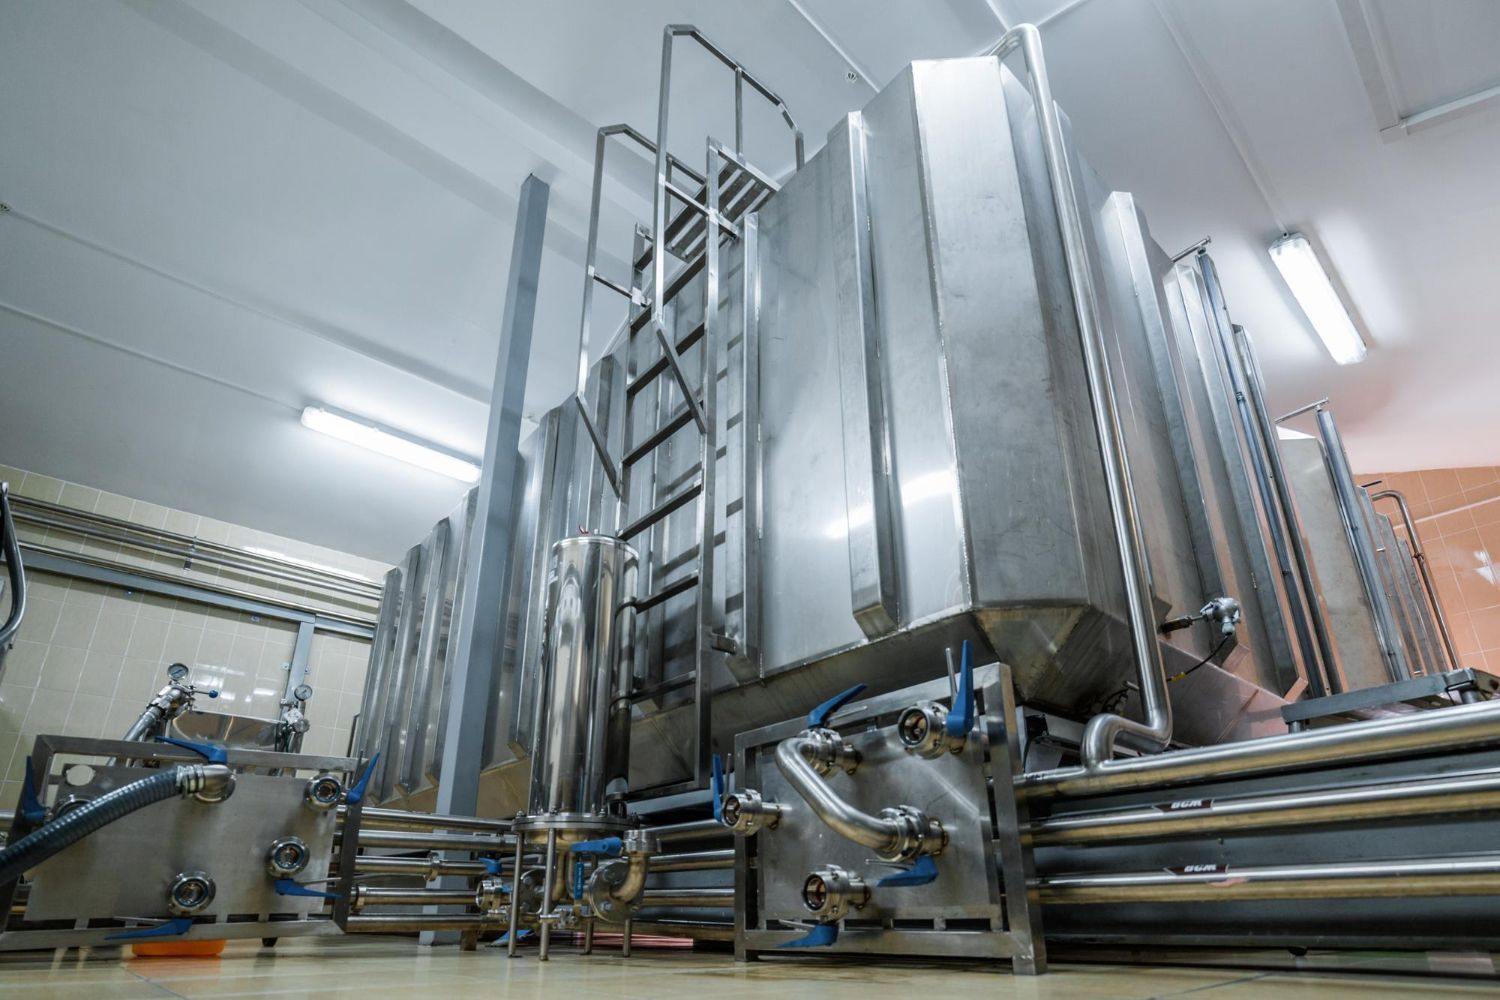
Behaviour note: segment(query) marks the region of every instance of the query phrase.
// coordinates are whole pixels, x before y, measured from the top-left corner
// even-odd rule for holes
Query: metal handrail
[[[1083,219],[1064,142],[1058,111],[1052,97],[1038,30],[1025,23],[1008,31],[988,54],[1002,59],[1019,50],[1024,58],[1041,137],[1079,329],[1094,425],[1100,446],[1115,536],[1121,564],[1145,723],[1106,711],[1094,716],[1086,726],[1081,751],[1086,767],[1098,767],[1113,756],[1116,741],[1125,736],[1139,749],[1156,752],[1171,743],[1173,720],[1164,664],[1157,638],[1156,616],[1151,601],[1149,564],[1136,507],[1124,437],[1107,361],[1098,302]]]
[[[1459,658],[1447,618],[1429,568],[1427,560],[1406,499],[1402,492],[1393,488],[1370,494],[1371,502],[1392,498],[1397,504],[1410,544],[1413,561],[1416,565],[1450,664],[1455,669],[1460,669]]]
[[[148,527],[109,516],[26,497],[16,497],[16,516],[21,522],[130,546],[157,554],[181,558],[186,562],[195,562],[252,573],[300,586],[316,588],[370,600],[378,600],[383,584],[359,576],[305,566],[298,563],[162,529]]]
[[[24,616],[26,604],[26,583],[24,567],[11,509],[8,483],[0,482],[0,548],[6,561],[11,592],[11,607],[4,624],[0,626],[0,675],[3,675],[5,657]]]

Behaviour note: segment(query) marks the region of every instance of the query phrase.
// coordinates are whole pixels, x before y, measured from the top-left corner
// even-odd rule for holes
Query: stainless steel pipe
[[[723,824],[713,819],[705,819],[649,828],[648,832],[659,841],[663,843],[697,839],[716,838],[730,838],[730,832]]]
[[[486,914],[470,914],[401,915],[393,914],[349,916],[344,929],[349,933],[409,933],[446,930],[470,931],[500,928],[500,924]]]
[[[1161,870],[1129,873],[1045,878],[1038,883],[1042,903],[1077,904],[1208,901],[1225,902],[1279,899],[1335,899],[1465,895],[1500,895],[1500,855],[1438,860],[1412,860],[1316,865],[1233,867],[1181,875]]]
[[[475,906],[475,893],[471,890],[467,891],[391,888],[356,886],[351,902],[351,910],[358,912],[369,906],[405,906],[454,905]]]
[[[639,897],[643,908],[658,907],[674,907],[733,908],[735,904],[735,891],[729,888],[684,888],[680,889],[645,889]]]
[[[1168,746],[1173,732],[1173,721],[1150,586],[1150,568],[1138,516],[1122,427],[1108,364],[1083,215],[1074,186],[1057,107],[1053,101],[1038,30],[1025,23],[1008,31],[988,53],[1002,59],[1019,49],[1023,57],[1038,121],[1077,320],[1094,425],[1099,443],[1118,554],[1122,566],[1126,603],[1138,674],[1139,692],[1145,715],[1144,724],[1107,711],[1092,717],[1085,730],[1081,754],[1086,766],[1095,767],[1110,759],[1120,737],[1132,737],[1131,744],[1149,752]]]
[[[392,830],[372,830],[360,829],[357,838],[359,846],[363,848],[413,849],[418,850],[465,850],[483,852],[497,852],[509,850],[513,838],[463,833],[447,833]]]
[[[1204,804],[1166,811],[1155,805],[1033,820],[1029,828],[1034,846],[1072,845],[1212,834],[1229,830],[1237,832],[1349,822],[1378,822],[1408,817],[1446,815],[1500,810],[1500,768],[1430,779],[1390,782],[1342,789],[1228,799],[1205,800]]]
[[[1204,780],[1244,777],[1258,774],[1476,748],[1500,744],[1500,701],[1449,707],[1397,717],[1352,723],[1329,728],[1109,762],[1097,768],[1070,768],[1023,775],[1016,783],[1017,795],[1024,799],[1080,797],[1151,788],[1164,788]]]
[[[480,877],[487,874],[489,868],[481,861],[450,861],[441,859],[435,855],[429,858],[408,858],[360,855],[355,858],[354,865],[356,873],[376,875],[410,875],[420,877],[428,881],[447,875],[471,877]]]
[[[653,921],[632,920],[631,925],[631,932],[635,935],[690,938],[696,940],[730,942],[734,941],[734,928],[732,923],[665,920]]]
[[[808,733],[779,742],[775,755],[778,769],[821,821],[841,836],[870,849],[885,860],[912,860],[924,853],[937,854],[947,841],[941,824],[912,807],[903,805],[885,809],[879,817],[864,812],[840,797],[814,768],[807,757],[817,745]]]
[[[369,828],[392,829],[429,829],[433,830],[486,832],[498,834],[509,833],[511,826],[511,820],[460,816],[408,811],[399,809],[366,806],[361,810],[360,825],[362,830]],[[341,820],[347,815],[347,806],[339,806],[339,816]]]
[[[733,867],[735,855],[734,848],[652,856],[649,866],[651,872],[668,872],[698,870],[728,869]]]

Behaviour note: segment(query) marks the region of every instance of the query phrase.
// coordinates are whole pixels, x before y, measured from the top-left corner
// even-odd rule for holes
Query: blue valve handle
[[[197,753],[210,763],[221,764],[227,764],[227,755],[224,748],[213,744],[193,742],[165,736],[157,736],[155,740],[189,750]]]
[[[347,804],[352,806],[360,803],[380,757],[378,750],[371,759],[364,772],[358,780],[347,792],[345,798]]]
[[[831,715],[865,690],[867,685],[860,682],[814,708],[807,716],[807,721],[809,728],[823,728]]]
[[[930,855],[923,855],[910,867],[896,872],[879,879],[876,884],[877,887],[905,887],[929,884],[937,878],[938,872],[934,858]]]
[[[961,662],[957,690],[954,696],[952,709],[947,716],[945,726],[946,734],[951,737],[965,737],[972,729],[976,720],[976,709],[970,648],[970,642],[966,640],[962,643]]]
[[[291,896],[314,897],[329,899],[337,899],[341,898],[338,893],[315,890],[296,882],[289,878],[280,878],[275,880],[274,887],[277,896]]]
[[[532,935],[532,931],[525,929],[518,929],[516,941],[522,941]],[[509,931],[505,931],[497,940],[497,943],[505,943],[509,937]]]
[[[194,925],[191,917],[179,917],[154,926],[130,929],[106,936],[105,941],[127,940],[177,936],[186,933]]]
[[[479,860],[484,866],[487,874],[491,876],[499,876],[501,873],[501,868],[502,862],[496,859],[488,858],[480,858]]]
[[[712,760],[711,790],[713,807],[713,816],[716,822],[722,822],[724,792],[725,788],[725,777],[723,765],[720,755],[714,753]]]
[[[577,842],[571,846],[571,851],[576,854],[588,854],[618,857],[622,850],[622,840],[618,837],[610,837],[597,840]]]
[[[22,791],[19,805],[21,816],[32,826],[45,822],[47,810],[40,800],[36,791],[32,761],[29,755],[26,759]]]
[[[778,949],[807,948],[830,946],[837,941],[839,932],[836,923],[823,923],[814,926],[805,936],[777,945]]]
[[[581,858],[574,861],[573,882],[573,891],[572,893],[574,900],[582,900],[585,892],[585,874],[586,864]]]

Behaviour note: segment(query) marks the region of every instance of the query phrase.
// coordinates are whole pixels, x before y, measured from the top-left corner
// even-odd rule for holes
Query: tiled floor
[[[452,948],[423,949],[411,938],[373,938],[284,941],[273,950],[262,950],[256,942],[233,942],[220,958],[91,960],[15,955],[0,957],[0,999],[121,1000],[125,998],[291,996],[369,1000],[436,996],[448,1000],[465,997],[676,998],[787,1000],[804,997],[832,1000],[871,1000],[876,997],[940,995],[957,998],[1078,998],[1082,1000],[1190,996],[1197,1000],[1244,1000],[1261,996],[1281,1000],[1388,1000],[1399,997],[1500,996],[1500,983],[1377,975],[1311,975],[1228,970],[1054,963],[1052,972],[1040,978],[1014,977],[999,969],[850,963],[805,959],[735,965],[727,954],[640,951],[627,961],[614,951],[583,957],[560,948],[549,963],[538,963],[533,949],[512,960],[493,947],[465,954]]]

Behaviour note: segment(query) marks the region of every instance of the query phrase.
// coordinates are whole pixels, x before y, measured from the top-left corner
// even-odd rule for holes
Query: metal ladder
[[[627,125],[605,126],[597,135],[579,343],[579,374],[574,399],[579,417],[618,501],[617,536],[628,542],[648,534],[656,541],[667,517],[696,501],[696,551],[693,570],[659,586],[654,570],[640,574],[647,591],[622,606],[639,615],[695,588],[693,670],[636,693],[639,700],[692,686],[696,716],[693,777],[685,787],[706,788],[710,781],[712,657],[742,649],[714,618],[715,477],[718,454],[718,347],[713,328],[719,305],[720,249],[724,240],[744,241],[747,261],[754,252],[754,213],[778,188],[774,181],[743,158],[743,94],[746,85],[774,106],[793,133],[797,169],[804,164],[803,136],[780,98],[691,25],[668,25],[664,31],[656,142]],[[735,75],[735,142],[732,148],[708,137],[705,171],[700,175],[667,150],[673,44],[679,36],[694,40]],[[612,280],[596,268],[604,158],[611,138],[631,141],[655,158],[651,228],[636,225],[629,284]],[[590,364],[588,350],[595,285],[603,286],[628,299],[622,450],[617,462],[606,438],[590,414],[586,394]],[[656,477],[655,454],[682,429],[694,425],[701,439],[697,465],[662,495]],[[647,389],[669,374],[683,401],[672,413],[656,415],[647,434],[634,441],[636,403]],[[674,338],[666,309],[702,274],[705,289],[702,319]],[[632,517],[632,470],[651,459],[650,508]],[[659,346],[661,356],[638,370],[634,338],[649,329]],[[696,380],[689,376],[682,355],[699,344],[700,362]],[[668,275],[668,255],[681,264]],[[745,311],[748,344],[750,309]]]

